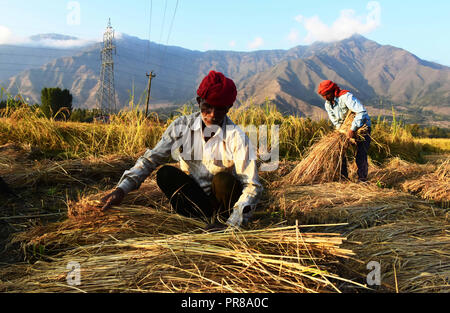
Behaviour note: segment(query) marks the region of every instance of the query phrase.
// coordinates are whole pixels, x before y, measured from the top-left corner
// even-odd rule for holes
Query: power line
[[[96,53],[98,48],[97,46],[101,45],[101,42],[86,46],[76,49],[56,48],[36,47],[30,47],[15,45],[0,45],[0,48],[4,46],[19,48],[36,49],[45,50],[60,51],[58,52],[65,51],[71,51],[83,54],[88,53]],[[142,46],[151,45],[152,42],[146,43],[144,39],[142,44],[138,44],[129,42],[127,42],[127,45],[133,46],[137,47],[142,48]],[[189,62],[189,58],[181,54],[172,53],[167,51],[167,47],[164,47],[167,55],[171,55],[180,58],[186,58]],[[136,53],[136,50],[130,49],[119,44],[118,47],[121,50],[132,51],[130,52]],[[55,58],[70,56],[77,56],[75,55],[54,55]],[[162,48],[161,46],[166,46],[163,44],[154,42],[154,44],[159,46],[160,52]],[[14,52],[9,54],[5,53],[5,55],[19,55]],[[186,49],[186,50],[194,52],[193,50]],[[203,53],[205,52],[200,52]]]
[[[71,56],[73,55],[60,55],[56,56],[48,55],[30,54],[11,53],[10,53],[0,53],[0,55],[7,56],[19,56],[30,57],[34,57],[51,58],[58,58]]]
[[[177,11],[177,9],[179,4],[179,0],[177,0],[174,12],[170,26],[165,47],[165,50],[163,56],[162,64],[165,64],[165,58],[167,51],[169,41],[170,37],[172,31],[175,18]],[[173,90],[172,97],[174,93],[174,91]]]
[[[25,65],[42,66],[47,64],[54,60],[71,57],[80,59],[92,57],[86,54],[90,53],[94,53],[94,51],[88,51],[82,55],[62,55],[58,56],[38,55],[10,53],[0,53],[0,55],[11,56],[38,57],[46,58],[50,59],[45,61],[48,63],[28,64],[24,63],[19,63]],[[128,49],[129,48],[120,47],[120,50],[124,50],[134,52],[128,56],[126,56],[121,54],[117,54],[118,57],[126,59],[130,58],[130,57],[137,61],[141,62],[140,59],[136,55],[136,50]],[[178,58],[187,58],[180,54],[166,53],[167,55],[171,55]],[[163,66],[161,64],[148,61],[144,63],[152,64],[158,66]],[[187,59],[192,63],[192,58]],[[9,63],[5,62],[1,64],[13,64]],[[174,68],[170,69],[178,70]],[[165,68],[170,68],[169,66]]]
[[[174,22],[178,7],[179,3],[179,0],[177,0],[174,12],[174,15],[173,15],[169,30],[169,33],[167,37],[166,46],[166,50],[167,48],[167,47],[169,40],[173,27]]]
[[[190,75],[197,76],[197,73],[193,72],[189,72],[181,70],[178,68],[167,66],[152,62],[149,61],[147,64],[152,64],[156,66],[162,67],[162,68],[178,72],[182,74],[186,74]],[[138,68],[129,67],[129,65],[126,66],[135,70],[139,71],[143,71],[142,67],[138,69]],[[136,59],[136,63],[139,63],[146,64],[141,61],[137,60]],[[119,63],[118,63],[119,65],[121,64]]]
[[[26,66],[30,66],[37,67],[32,69],[41,69],[46,66],[47,66],[55,60],[55,59],[49,62],[45,63],[34,63],[12,62],[0,62],[0,65],[9,65]],[[179,72],[179,73],[184,74],[195,76],[197,76],[197,72],[192,72],[184,71],[179,68],[172,67],[163,65],[153,62],[150,61],[146,63],[148,64],[152,64],[168,70]],[[115,62],[118,67],[124,66],[120,60],[123,59],[129,59],[131,58],[134,62],[139,63],[146,64],[139,59],[132,56],[130,56],[126,57],[120,54],[117,54],[118,60]],[[143,69],[141,68],[130,67],[129,65],[126,65],[127,68],[129,68],[133,69],[137,71],[143,71]],[[88,58],[88,56],[83,56],[83,58]],[[28,69],[24,69],[27,70],[31,70],[32,68]]]
[[[155,83],[156,85],[160,85],[156,83],[162,82],[170,85],[175,87],[182,86],[186,88],[192,88],[192,85],[184,82],[188,82],[185,80],[186,81],[180,80],[176,81],[172,80],[168,80],[163,78],[159,78]],[[73,74],[79,71],[79,69],[77,69],[72,71],[62,70],[48,70],[46,71],[57,73]],[[134,73],[132,73],[127,71],[115,69],[115,71],[119,73],[126,74],[132,77],[138,77],[141,75]],[[7,71],[9,72],[11,70],[1,69],[0,70],[1,71],[3,72]],[[40,69],[38,69],[32,69],[28,71],[36,71]],[[122,76],[118,76],[119,79]]]
[[[165,4],[162,25],[159,42],[160,55],[163,61],[158,64],[150,61],[151,34],[152,24],[152,17],[153,5],[152,0],[150,0],[150,12],[149,27],[148,54],[144,56],[144,61],[141,63],[148,64],[153,64],[159,67],[160,71],[163,68],[189,75],[197,76],[197,73],[191,73],[174,68],[165,66],[166,55],[172,55],[178,58],[190,61],[192,62],[192,58],[188,58],[180,54],[167,53],[168,45],[173,28],[174,22],[179,4],[179,0],[177,0],[173,16],[170,24],[165,47],[163,50],[162,39],[164,31],[168,2],[165,0]],[[192,80],[183,79],[179,76],[176,82],[163,79],[158,79],[158,81],[174,86],[180,86],[192,88]],[[28,69],[31,70],[42,70],[42,68],[48,64],[20,64],[16,63],[15,65],[35,66],[39,66],[39,69]],[[79,69],[72,71],[68,71],[57,69],[53,70],[46,70],[57,73],[73,73],[79,71]],[[74,51],[81,52],[82,54],[92,52],[92,50],[88,51],[82,51],[83,47],[78,49],[63,49],[66,51]],[[55,50],[62,51],[62,49],[39,47],[35,48],[46,50]],[[123,73],[135,77],[137,74],[119,70],[117,71]],[[132,57],[122,57],[128,59],[130,58],[139,62],[140,58],[136,58],[131,56]],[[135,54],[136,50],[129,49],[124,47],[120,49],[131,51]],[[102,72],[100,76],[102,80],[104,67],[102,64]],[[62,55],[58,56],[56,58],[71,57]],[[129,43],[130,45],[141,46],[140,44]],[[112,64],[112,68],[114,68],[114,62],[106,62]],[[7,65],[14,65],[14,63],[7,63]],[[141,69],[134,68],[134,70],[140,71]],[[79,57],[86,57],[86,55],[82,55]],[[5,70],[0,68],[0,71],[7,71]],[[23,46],[15,46],[19,48]],[[103,56],[101,60],[105,60]],[[90,48],[94,50],[94,47]],[[127,68],[130,69],[129,65]],[[112,80],[114,83],[114,78]]]
[[[153,6],[153,2],[154,1],[150,0],[150,12],[149,25],[149,29],[148,38],[149,36],[148,45],[148,52],[145,56],[146,63],[147,62],[149,62],[151,49],[151,39],[152,21],[152,16]],[[145,52],[144,53],[145,55]]]
[[[167,8],[167,2],[168,4],[167,0],[165,0],[165,6],[163,16],[163,18],[161,30],[159,41],[161,44],[164,29],[165,21],[166,14]]]
[[[162,52],[163,54],[162,47],[162,40],[164,29],[165,24],[165,20],[167,8],[168,1],[166,0],[165,1],[165,6],[164,10],[162,23],[161,30],[160,34],[159,41],[160,46],[159,47],[161,58],[162,58]],[[161,71],[161,67],[160,65],[159,71]],[[161,65],[163,63],[161,62],[160,62]],[[164,60],[162,59],[161,59],[161,61]]]

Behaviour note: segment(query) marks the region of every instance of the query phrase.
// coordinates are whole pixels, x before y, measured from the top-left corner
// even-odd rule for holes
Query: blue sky
[[[450,41],[446,32],[450,30],[450,0],[421,1],[387,0],[372,1],[360,0],[322,0],[318,1],[290,0],[177,0],[162,0],[82,0],[76,1],[54,0],[0,0],[0,4],[3,9],[0,25],[0,43],[16,43],[24,42],[26,37],[41,33],[58,33],[75,36],[84,39],[99,40],[110,16],[116,32],[125,33],[164,44],[174,45],[196,50],[227,50],[248,51],[264,49],[287,49],[300,44],[308,44],[316,40],[329,41],[342,39],[352,33],[357,32],[381,44],[388,44],[405,49],[424,59],[450,66]],[[176,14],[173,20],[176,6]]]

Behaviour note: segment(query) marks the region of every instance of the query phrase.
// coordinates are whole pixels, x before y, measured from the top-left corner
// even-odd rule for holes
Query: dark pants
[[[369,128],[368,134],[362,139],[356,139],[357,145],[356,162],[358,170],[357,169],[358,180],[362,182],[367,181],[368,177],[368,152],[371,141],[371,129]],[[345,154],[343,155],[341,174],[344,178],[348,179],[347,159]]]
[[[207,221],[211,221],[213,217],[219,217],[224,222],[228,219],[235,204],[238,200],[242,193],[242,184],[232,175],[226,172],[219,173],[214,176],[212,182],[212,195],[208,196],[194,179],[177,168],[170,166],[163,166],[157,172],[157,184],[170,201],[172,207],[178,214],[189,217],[203,218]]]

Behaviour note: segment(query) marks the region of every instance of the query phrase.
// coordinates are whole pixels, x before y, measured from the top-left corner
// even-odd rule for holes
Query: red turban
[[[348,90],[341,90],[338,85],[333,82],[329,80],[324,80],[326,81],[321,82],[318,89],[318,93],[321,95],[324,95],[331,91],[335,91],[334,92],[335,97],[339,97],[349,92]]]
[[[225,76],[220,72],[210,71],[210,73],[204,78],[199,87],[197,91],[198,96],[205,100],[209,104],[216,107],[223,107],[232,106],[236,100],[237,94],[237,90],[235,85],[233,81]]]

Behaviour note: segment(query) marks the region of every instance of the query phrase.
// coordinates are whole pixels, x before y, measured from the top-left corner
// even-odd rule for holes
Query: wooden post
[[[149,117],[148,116],[149,102],[150,98],[151,88],[152,79],[156,77],[156,76],[152,71],[150,75],[147,72],[146,76],[149,77],[148,85],[148,89],[146,103],[146,107],[145,118]]]

